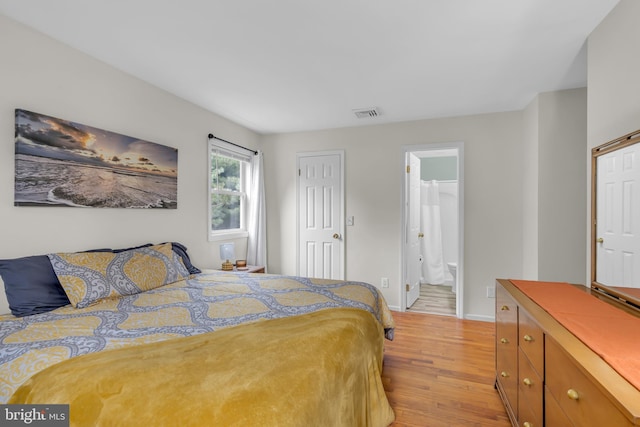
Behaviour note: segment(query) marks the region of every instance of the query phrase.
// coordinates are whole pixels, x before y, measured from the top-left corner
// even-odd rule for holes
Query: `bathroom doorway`
[[[412,311],[463,317],[464,266],[463,261],[463,169],[463,143],[444,143],[404,147],[405,175],[403,182],[403,251],[402,255],[403,271],[402,307],[408,311]]]

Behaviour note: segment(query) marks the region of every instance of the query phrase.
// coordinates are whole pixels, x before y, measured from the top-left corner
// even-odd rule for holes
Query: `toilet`
[[[457,270],[457,263],[455,262],[448,262],[447,265],[449,271],[453,277],[453,283],[452,288],[453,292],[455,292],[457,287],[457,278],[456,274]]]

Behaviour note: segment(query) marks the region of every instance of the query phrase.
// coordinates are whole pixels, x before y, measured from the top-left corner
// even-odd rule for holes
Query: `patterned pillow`
[[[183,279],[190,275],[179,256],[172,251],[172,247],[170,243],[165,244],[138,248],[117,253],[109,252],[89,252],[48,254],[49,259],[59,281],[73,306],[77,308],[84,308],[106,298],[111,298],[135,294]]]

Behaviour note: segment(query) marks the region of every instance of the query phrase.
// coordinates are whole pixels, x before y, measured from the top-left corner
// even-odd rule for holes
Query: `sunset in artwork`
[[[16,157],[15,206],[66,206],[132,208],[177,208],[177,149],[128,136],[16,108],[15,123],[15,151]]]

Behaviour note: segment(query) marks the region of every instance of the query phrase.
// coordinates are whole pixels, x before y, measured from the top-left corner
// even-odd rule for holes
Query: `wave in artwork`
[[[76,123],[22,110],[16,110],[15,189],[14,205],[19,206],[61,206],[127,208],[177,208],[177,149]]]

